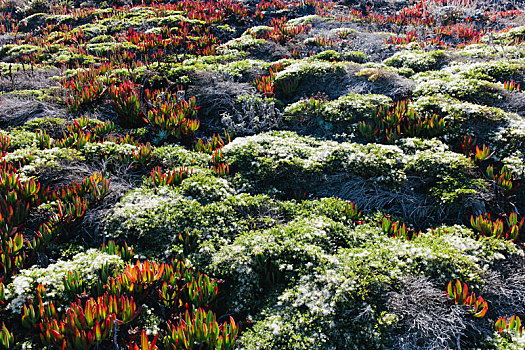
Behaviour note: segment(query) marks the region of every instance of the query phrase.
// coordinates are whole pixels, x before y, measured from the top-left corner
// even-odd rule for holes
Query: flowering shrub
[[[301,100],[286,107],[285,113],[299,120],[306,120],[308,116],[319,117],[327,121],[340,122],[352,122],[358,120],[366,119],[375,117],[381,108],[389,108],[393,102],[388,96],[371,94],[364,95],[358,94],[349,94],[332,101],[323,101],[312,98],[308,100]]]
[[[7,285],[7,292],[8,308],[18,314],[22,312],[23,305],[29,299],[33,299],[36,288],[39,284],[45,285],[46,295],[57,300],[66,297],[62,294],[65,288],[64,281],[69,272],[76,272],[84,281],[86,288],[93,286],[97,279],[99,270],[106,266],[111,269],[115,269],[122,264],[122,259],[115,255],[111,255],[103,253],[96,249],[91,249],[83,253],[76,254],[70,261],[59,261],[45,268],[34,267],[20,271],[11,284]]]
[[[442,64],[444,64],[447,58],[447,54],[442,50],[426,52],[420,51],[400,51],[384,61],[385,64],[390,66],[411,68],[416,72],[420,72],[439,69]]]

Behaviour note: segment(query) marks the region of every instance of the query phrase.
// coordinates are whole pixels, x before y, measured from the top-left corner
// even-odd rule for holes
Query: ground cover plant
[[[525,121],[525,6],[522,1],[446,0],[374,1],[322,0],[98,1],[1,0],[0,11],[0,349],[135,349],[524,349],[525,341],[522,320],[525,316]]]

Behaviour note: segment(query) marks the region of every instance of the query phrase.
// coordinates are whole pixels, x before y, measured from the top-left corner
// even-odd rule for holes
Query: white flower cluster
[[[88,281],[95,280],[98,276],[96,272],[105,264],[115,267],[123,263],[122,259],[118,256],[104,253],[97,249],[91,249],[85,252],[75,255],[71,260],[65,261],[61,260],[44,268],[33,267],[28,269],[22,270],[6,288],[7,292],[8,308],[13,312],[20,313],[24,304],[28,298],[31,298],[38,284],[43,284],[46,289],[46,294],[51,298],[60,298],[61,294],[64,290],[64,278],[68,272],[77,272],[84,279]]]
[[[409,138],[403,138],[396,141],[396,145],[408,154],[412,154],[418,151],[429,151],[439,153],[445,152],[449,150],[448,146],[437,138],[431,139]]]
[[[53,148],[41,150],[36,148],[27,148],[19,149],[5,155],[2,159],[8,162],[15,163],[21,161],[29,161],[28,163],[21,167],[18,171],[23,180],[35,174],[42,169],[52,167],[58,167],[60,161],[77,159],[80,160],[82,159],[80,152],[74,149],[53,147]]]
[[[407,152],[398,146],[375,144],[339,143],[332,141],[321,141],[308,137],[303,137],[291,132],[273,132],[242,138],[237,138],[223,148],[223,153],[227,162],[249,169],[245,173],[255,175],[267,171],[274,171],[282,165],[286,166],[290,164],[309,172],[326,171],[344,171],[377,180],[392,182],[401,182],[405,180],[407,171],[414,172],[427,176],[441,176],[445,173],[450,175],[452,171],[468,168],[472,166],[471,160],[463,155],[449,151],[443,144],[436,140],[432,141],[419,141],[417,149],[410,149],[411,141],[415,148],[416,140],[405,140]]]
[[[398,52],[391,57],[385,60],[384,64],[396,67],[406,67],[414,69],[416,71],[424,71],[432,69],[437,68],[436,65],[447,56],[445,52],[441,50],[435,51],[426,52],[415,50],[403,50],[405,51]]]
[[[525,174],[525,166],[523,154],[519,151],[516,151],[514,154],[503,159],[502,158],[502,163],[509,169],[513,175],[518,177],[519,179],[523,179]]]
[[[123,143],[117,143],[110,141],[106,141],[99,143],[88,143],[84,146],[83,151],[87,158],[92,158],[99,157],[103,155],[110,156],[126,155],[130,155],[139,148],[134,145]]]

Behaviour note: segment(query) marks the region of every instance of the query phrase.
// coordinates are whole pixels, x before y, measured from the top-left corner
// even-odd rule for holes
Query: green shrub
[[[411,68],[416,72],[420,72],[439,69],[447,60],[448,56],[443,50],[432,51],[428,52],[418,51],[406,51],[406,50],[397,53],[384,61],[385,65],[401,68],[399,67]]]
[[[308,15],[306,16],[300,17],[289,20],[287,23],[288,26],[293,26],[309,24],[322,22],[324,20],[321,16],[317,15]]]
[[[444,143],[438,139],[434,138],[434,139],[407,138],[406,138],[396,140],[396,146],[402,149],[404,153],[412,155],[422,151],[426,151],[438,153],[442,153],[449,150],[449,146]]]
[[[492,120],[493,121],[504,120],[507,113],[501,109],[493,107],[490,107],[468,102],[461,101],[455,98],[441,94],[434,95],[426,95],[420,97],[411,103],[411,106],[422,113],[436,114],[441,117],[445,118],[448,126],[451,127],[470,120],[478,122],[483,121],[487,122]]]
[[[231,239],[237,235],[254,227],[274,226],[276,222],[272,215],[283,215],[290,210],[287,203],[277,203],[264,196],[250,196],[245,194],[232,196],[221,197],[225,192],[230,190],[227,186],[211,185],[205,190],[200,182],[201,189],[196,190],[188,188],[192,181],[205,182],[194,177],[187,186],[175,187],[139,188],[131,191],[123,197],[115,207],[110,210],[105,221],[103,231],[107,237],[132,244],[143,252],[148,254],[159,255],[171,250],[177,252],[182,249],[178,238],[179,234],[185,235],[186,230],[196,237],[196,242],[190,253],[195,252],[195,261],[209,259],[210,254],[223,245],[229,243]],[[187,198],[182,194],[187,194],[192,190],[197,192],[204,204],[194,199]],[[220,197],[219,201],[208,203],[207,200]]]
[[[221,201],[226,199],[234,194],[234,190],[226,179],[220,178],[212,175],[204,174],[199,174],[199,175],[188,178],[183,181],[180,186],[180,193],[189,199],[197,199],[202,204],[206,204],[217,201]]]
[[[316,259],[315,255],[324,252],[310,247],[325,231],[319,228],[317,234],[306,236],[301,230],[289,231],[285,228],[269,237],[262,233],[260,241],[255,233],[240,237],[236,244],[225,248],[218,256],[216,265],[242,287],[249,286],[246,295],[265,293],[262,308],[257,313],[254,327],[244,333],[240,340],[243,347],[249,349],[285,349],[306,348],[322,343],[325,348],[344,348],[369,349],[371,344],[376,348],[388,348],[390,332],[396,327],[396,316],[388,312],[395,311],[386,304],[386,291],[395,286],[406,276],[426,276],[439,285],[445,285],[450,280],[458,278],[468,283],[474,289],[480,290],[485,269],[499,260],[509,258],[518,252],[512,243],[496,239],[476,240],[472,231],[461,226],[443,227],[408,241],[386,237],[376,225],[365,224],[346,231],[346,235],[353,237],[355,242],[352,246],[340,249],[330,255],[325,252]],[[285,289],[279,284],[273,284],[273,291],[256,268],[254,255],[260,251],[277,264],[268,267],[295,278],[281,281],[289,281]],[[236,307],[251,313],[258,303],[249,299],[245,304],[236,302],[243,296],[231,295],[231,302]],[[302,254],[315,254],[309,257],[311,263],[301,264]],[[288,239],[296,242],[286,249]],[[294,249],[294,245],[303,249],[300,254]],[[304,231],[308,232],[308,225],[303,220]],[[263,244],[264,240],[270,240],[268,247]],[[286,243],[281,243],[281,237],[286,237]],[[359,317],[366,312],[367,318]],[[235,252],[228,257],[227,252]]]
[[[334,50],[327,50],[319,53],[311,57],[314,59],[324,61],[341,61],[343,57],[341,53],[337,52]]]
[[[65,129],[66,120],[61,118],[53,117],[45,117],[43,118],[39,118],[33,119],[25,123],[22,128],[28,131],[35,132],[39,130],[45,130],[49,134],[55,134],[60,133],[56,136],[62,136],[62,133]]]
[[[413,93],[416,97],[423,96],[430,96],[442,94],[464,101],[485,104],[493,104],[499,101],[503,98],[503,88],[491,82],[484,80],[470,78],[466,78],[460,75],[447,73],[443,71],[437,72],[426,72],[417,74],[412,78],[416,81],[417,86]]]
[[[264,230],[245,232],[236,237],[232,243],[223,247],[213,255],[211,268],[214,273],[228,278],[234,282],[234,288],[228,298],[231,305],[236,312],[253,310],[273,287],[285,285],[302,274],[312,270],[316,266],[327,263],[327,253],[336,248],[333,241],[335,235],[346,236],[341,232],[347,232],[345,226],[325,217],[317,217],[315,218],[299,218],[283,226],[279,226]]]
[[[98,143],[86,143],[83,148],[82,151],[86,158],[91,160],[96,159],[101,159],[112,158],[116,159],[120,155],[130,155],[139,148],[134,145],[129,144],[125,144],[116,143],[112,141],[106,141]]]
[[[319,91],[323,91],[323,86],[316,86],[321,82],[334,77],[341,77],[346,75],[346,67],[344,63],[337,63],[315,60],[308,61],[302,60],[291,64],[281,71],[276,74],[274,82],[275,91],[286,93],[290,93],[300,87],[304,88],[308,88],[310,84],[314,84],[310,88],[314,88]]]
[[[324,104],[322,112],[326,119],[332,121],[355,121],[374,117],[378,112],[380,108],[388,109],[392,103],[392,99],[383,95],[369,94],[365,95],[357,94],[349,94],[340,97],[336,100]]]
[[[55,147],[53,148],[41,150],[42,149],[27,147],[29,148],[19,149],[7,154],[4,159],[9,162],[22,162],[23,166],[18,171],[22,178],[26,179],[29,177],[38,175],[38,173],[45,169],[53,168],[56,170],[60,170],[60,164],[64,162],[79,161],[84,160],[80,152],[74,149],[60,148]]]
[[[369,182],[379,183],[391,188],[399,185],[414,186],[406,181],[408,177],[414,176],[425,179],[425,183],[437,184],[441,180],[444,184],[431,191],[428,185],[417,190],[441,201],[443,197],[451,191],[457,194],[473,194],[484,189],[486,185],[485,181],[476,179],[467,171],[473,167],[473,162],[462,154],[452,152],[438,143],[434,146],[417,148],[404,146],[406,153],[400,147],[376,144],[338,143],[330,141],[320,141],[310,137],[303,137],[291,132],[272,132],[244,138],[237,138],[223,148],[225,159],[236,176],[237,184],[252,192],[276,193],[289,196],[307,191],[315,193],[316,187],[324,185],[323,177],[332,174],[344,174],[349,177],[364,177]],[[451,188],[451,182],[461,186],[455,189]],[[454,202],[450,197],[447,202]]]
[[[318,60],[327,61],[346,61],[358,63],[363,63],[368,61],[368,56],[360,51],[353,51],[340,53],[333,50],[326,50],[315,55],[311,58]]]
[[[520,60],[497,60],[485,62],[477,62],[468,64],[462,63],[456,63],[444,69],[444,71],[454,74],[458,74],[466,78],[478,79],[495,82],[502,82],[514,80],[517,83],[522,84],[525,82],[524,78],[525,72],[524,63],[522,59]]]
[[[267,42],[265,39],[259,39],[254,36],[250,34],[245,34],[240,37],[229,41],[219,47],[219,51],[227,49],[239,50],[240,51],[245,51],[251,48],[254,48]]]
[[[182,167],[194,166],[201,167],[207,167],[211,160],[211,156],[205,153],[189,151],[183,147],[174,145],[165,145],[153,148],[152,154],[154,158],[160,161],[165,168]]]

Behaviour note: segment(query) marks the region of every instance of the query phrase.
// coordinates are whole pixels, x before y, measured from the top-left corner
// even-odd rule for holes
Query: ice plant
[[[189,177],[194,172],[188,168],[184,168],[174,169],[169,171],[164,175],[160,167],[155,167],[152,171],[150,175],[155,186],[159,186],[178,185],[185,179]]]
[[[104,288],[112,295],[120,296],[123,295],[133,295],[142,300],[151,290],[150,286],[160,280],[164,275],[164,269],[166,264],[154,262],[146,261],[142,264],[138,260],[135,265],[126,265],[124,272],[113,278],[110,278]]]
[[[109,79],[108,73],[111,69],[111,65],[104,64],[97,68],[91,66],[85,70],[78,70],[71,80],[63,80],[62,85],[66,90],[67,95],[65,99],[65,103],[72,112],[78,112],[81,108],[89,105],[102,98],[106,90]]]
[[[274,96],[274,76],[268,75],[266,76],[260,76],[255,79],[252,83],[252,84],[259,92],[263,93],[266,98],[270,98]]]
[[[52,142],[51,138],[47,133],[45,130],[40,130],[37,132],[36,139],[37,147],[40,149],[48,149],[52,147]]]
[[[496,221],[492,221],[490,214],[486,213],[485,214],[481,214],[477,217],[471,216],[470,222],[472,227],[473,228],[482,235],[489,236],[502,237],[504,229],[503,221],[500,219],[496,219]]]
[[[109,98],[111,99],[107,102],[111,103],[118,115],[121,125],[131,128],[141,126],[143,123],[143,117],[139,99],[138,88],[131,80],[125,80],[119,85],[111,85],[108,91]]]
[[[141,338],[140,347],[135,343],[136,344],[130,343],[129,346],[129,350],[154,350],[159,348],[155,345],[159,336],[158,334],[156,335],[150,344],[148,340],[146,332],[143,330],[141,333]]]
[[[507,223],[509,228],[509,232],[507,236],[512,240],[516,240],[518,238],[520,229],[521,229],[525,222],[525,218],[523,218],[518,222],[517,212],[514,212],[509,215]]]
[[[101,251],[107,253],[107,254],[116,255],[120,256],[124,261],[128,261],[132,259],[133,257],[133,248],[129,246],[128,246],[126,242],[125,241],[123,246],[121,246],[117,245],[113,240],[111,240],[106,244],[104,243],[101,248]]]
[[[199,274],[198,278],[193,280],[188,283],[187,287],[189,298],[193,306],[197,308],[201,307],[206,308],[210,307],[214,301],[218,293],[218,286],[216,281],[211,279],[207,275],[203,274]]]
[[[60,347],[78,350],[82,350],[91,348],[110,337],[110,333],[116,324],[125,324],[130,322],[136,318],[140,310],[136,305],[132,297],[121,296],[120,298],[106,294],[95,299],[91,298],[83,302],[80,300],[71,304],[64,314],[59,313],[55,310],[48,312],[41,313],[41,321],[38,326],[41,333],[40,337],[43,344],[49,345],[53,344]]]
[[[217,323],[215,315],[210,311],[207,312],[200,308],[192,312],[186,311],[183,317],[177,325],[169,324],[168,332],[163,341],[165,349],[175,350],[178,349],[192,349],[198,346],[207,346],[205,348],[229,350],[234,348],[234,343],[238,334],[238,328],[231,316],[229,322],[225,322],[221,325]]]
[[[261,35],[258,37],[271,40],[281,44],[285,44],[285,43],[294,39],[298,35],[307,32],[311,27],[308,25],[300,24],[302,25],[288,26],[286,17],[282,17],[280,18],[273,18],[269,24],[269,26],[273,29],[269,32]]]
[[[73,295],[77,295],[81,294],[86,291],[85,290],[84,279],[79,276],[78,271],[73,271],[75,272],[68,271],[67,275],[65,276],[64,277],[64,290],[65,292]]]
[[[434,137],[442,133],[445,129],[445,122],[443,118],[439,118],[436,114],[431,115],[421,114],[409,106],[409,101],[399,101],[395,104],[387,111],[381,108],[375,117],[370,121],[360,121],[358,129],[364,137],[369,138],[376,136],[390,143],[404,136],[413,137]]]
[[[383,217],[383,218],[380,224],[382,231],[390,235],[394,238],[398,238],[411,239],[414,235],[413,230],[407,229],[405,222],[396,221],[392,221],[389,217]]]
[[[5,288],[3,283],[2,282],[3,278],[0,278],[0,307],[4,305],[6,299],[5,294]]]
[[[358,209],[356,204],[353,202],[347,202],[345,205],[344,209],[344,213],[345,217],[355,222],[360,220],[362,216],[362,211]]]
[[[487,167],[486,172],[487,176],[493,180],[498,186],[502,188],[504,192],[509,192],[514,189],[516,189],[519,183],[514,184],[516,180],[514,175],[508,167],[505,164],[497,175],[494,173],[494,169],[492,165]]]
[[[501,333],[505,331],[510,331],[518,334],[521,336],[523,333],[524,328],[522,324],[519,316],[513,315],[508,320],[504,317],[500,317],[495,323],[495,328],[497,332]]]
[[[518,217],[516,212],[511,213],[506,221],[506,226],[503,221],[504,220],[498,218],[494,221],[492,221],[490,214],[486,213],[478,216],[477,217],[471,216],[470,222],[473,229],[483,235],[488,236],[500,237],[515,241],[519,236],[520,230],[525,222],[525,217],[518,221]]]
[[[475,293],[468,294],[468,288],[467,284],[463,283],[463,284],[458,280],[455,282],[449,282],[447,289],[447,295],[454,300],[455,305],[462,305],[466,306],[467,310],[475,317],[479,318],[484,317],[488,309],[488,305],[480,295],[477,299]]]
[[[509,81],[504,82],[504,89],[512,92],[513,91],[520,91],[520,84],[516,84],[513,80]]]
[[[183,99],[179,100],[171,94],[165,91],[158,91],[150,92],[146,89],[146,96],[153,107],[147,112],[147,116],[144,120],[154,127],[166,132],[178,140],[184,136],[189,135],[196,131],[199,127],[200,123],[197,117],[197,111],[199,108],[196,104],[196,100],[194,96],[187,101]]]
[[[149,143],[139,145],[138,149],[134,150],[132,154],[119,154],[117,160],[119,164],[131,164],[132,167],[137,168],[143,168],[149,165],[153,158],[151,143],[147,142]]]
[[[9,150],[10,144],[10,138],[6,135],[0,134],[0,155],[2,151],[3,152],[7,152]]]
[[[9,331],[5,325],[5,323],[4,322],[0,331],[0,346],[4,349],[13,349],[15,345],[14,334]]]
[[[476,161],[482,161],[486,160],[491,157],[494,153],[494,152],[490,153],[490,148],[484,144],[483,145],[481,150],[477,145],[474,157],[475,162]]]
[[[201,139],[198,139],[194,147],[194,149],[198,152],[200,152],[208,154],[213,154],[214,151],[218,149],[223,147],[225,144],[229,143],[231,139],[229,133],[225,132],[225,137],[226,141],[223,140],[220,136],[220,135],[213,134],[213,135],[211,140],[206,142]]]
[[[228,175],[230,171],[228,163],[219,163],[221,164],[214,165],[213,164],[212,169],[217,175],[221,176]]]

